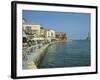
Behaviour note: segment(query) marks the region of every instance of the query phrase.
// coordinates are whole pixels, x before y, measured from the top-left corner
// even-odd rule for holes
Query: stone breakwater
[[[40,62],[43,57],[44,57],[46,49],[50,44],[49,44],[45,45],[45,46],[38,50],[37,51],[35,54],[34,56],[33,54],[32,60],[35,64],[37,66]]]
[[[23,69],[37,69],[37,66],[40,62],[43,57],[44,57],[46,49],[50,44],[47,44],[43,46],[39,49],[38,49],[34,52],[30,53],[27,57],[28,60],[26,61],[23,60]]]

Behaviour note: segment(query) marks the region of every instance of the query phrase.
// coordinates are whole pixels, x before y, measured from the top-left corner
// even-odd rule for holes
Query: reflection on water
[[[38,66],[38,68],[50,68],[65,67],[70,67],[85,66],[90,66],[90,61],[91,63],[90,58],[90,41],[86,40],[73,40],[75,41],[71,41],[66,43],[67,42],[62,42],[56,43],[48,47],[47,52],[46,50],[46,54],[45,56],[41,62]]]

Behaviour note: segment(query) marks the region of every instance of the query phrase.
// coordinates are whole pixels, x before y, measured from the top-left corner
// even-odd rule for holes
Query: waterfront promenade
[[[45,52],[48,47],[49,46],[59,42],[66,42],[64,41],[53,41],[55,42],[51,42],[42,46],[41,47],[41,48],[34,50],[34,47],[36,46],[30,46],[32,47],[22,50],[24,51],[23,54],[24,54],[23,57],[24,55],[26,59],[23,60],[23,69],[37,69],[37,67],[40,62],[43,58],[45,56],[46,52]],[[26,52],[29,51],[30,50],[30,52]]]

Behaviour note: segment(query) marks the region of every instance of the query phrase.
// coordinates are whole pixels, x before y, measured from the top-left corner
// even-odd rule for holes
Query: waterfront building
[[[47,29],[46,32],[46,39],[51,42],[51,41],[55,39],[55,31],[51,29]]]
[[[50,29],[51,34],[51,38],[54,39],[55,37],[55,31]]]
[[[25,32],[30,38],[31,39],[32,38],[36,38],[40,37],[40,27],[42,27],[38,24],[28,23],[24,23],[23,25],[23,29]]]
[[[32,33],[34,36],[34,38],[39,38],[40,36],[40,29],[41,25],[37,24],[33,24],[31,28],[32,32]]]
[[[67,40],[67,36],[65,32],[57,32],[55,33],[56,35],[56,39],[59,40]]]
[[[42,27],[40,29],[40,37],[42,38],[46,38],[46,29]]]

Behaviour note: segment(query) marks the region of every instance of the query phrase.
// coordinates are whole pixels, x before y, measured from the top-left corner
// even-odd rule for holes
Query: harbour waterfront
[[[91,64],[91,60],[89,59],[91,59],[90,55],[91,57],[90,50],[90,40],[73,40],[71,41],[66,42],[68,43],[64,42],[60,42],[53,44],[47,48],[49,49],[46,50],[46,54],[43,59],[37,67],[40,68],[50,68],[65,67],[71,67],[90,66]]]
[[[90,14],[79,13],[65,12],[60,13],[62,12],[42,11],[37,11],[23,10],[22,27],[22,40],[23,44],[22,45],[22,69],[31,69],[46,68],[50,68],[65,67],[69,67],[86,66],[90,66],[91,62],[90,53],[90,32]],[[68,41],[69,39],[73,39],[72,41]],[[40,15],[42,16],[37,16]],[[76,20],[77,17],[77,22]],[[86,25],[83,25],[84,24]]]

